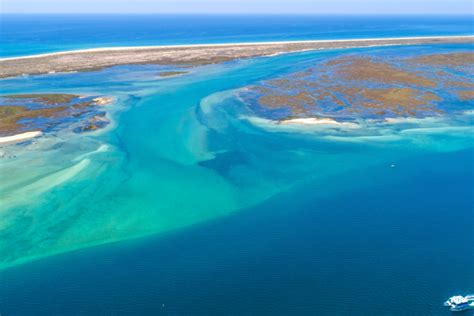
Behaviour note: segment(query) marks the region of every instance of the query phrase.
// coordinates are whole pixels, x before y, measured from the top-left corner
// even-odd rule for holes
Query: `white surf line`
[[[272,45],[293,44],[343,43],[356,42],[383,41],[414,40],[433,39],[465,39],[474,38],[474,35],[453,35],[451,36],[431,36],[409,37],[376,38],[339,39],[325,40],[309,40],[287,41],[255,42],[218,43],[210,44],[196,44],[174,45],[135,46],[129,46],[107,47],[86,49],[72,50],[23,56],[0,58],[0,63],[1,61],[29,59],[44,57],[59,56],[71,54],[82,53],[107,52],[119,51],[136,50],[161,49],[178,48],[198,48],[221,47],[244,46]]]

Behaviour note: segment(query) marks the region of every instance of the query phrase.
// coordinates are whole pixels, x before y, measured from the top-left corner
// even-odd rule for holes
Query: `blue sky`
[[[279,14],[283,13],[316,14],[338,13],[343,14],[463,14],[473,14],[473,0],[0,0],[0,11],[4,13],[264,13]]]

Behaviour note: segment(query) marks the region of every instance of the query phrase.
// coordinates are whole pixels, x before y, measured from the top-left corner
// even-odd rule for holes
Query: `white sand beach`
[[[4,145],[16,143],[28,140],[42,135],[42,131],[29,131],[31,132],[27,132],[10,136],[0,137],[0,145]]]

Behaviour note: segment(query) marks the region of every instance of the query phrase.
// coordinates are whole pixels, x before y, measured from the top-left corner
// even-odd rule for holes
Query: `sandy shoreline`
[[[317,43],[335,43],[354,42],[377,41],[389,40],[394,41],[402,40],[439,39],[468,38],[472,38],[474,41],[474,35],[467,36],[442,36],[410,37],[377,38],[355,39],[344,39],[322,40],[307,40],[285,41],[253,42],[220,43],[210,44],[204,44],[162,45],[140,46],[127,46],[107,47],[84,49],[72,50],[48,53],[12,57],[0,58],[0,61],[25,59],[41,57],[56,56],[65,55],[73,53],[89,53],[111,51],[138,50],[158,49],[163,48],[169,49],[178,48],[195,48],[200,47],[204,48],[215,47],[244,46],[269,45],[294,44]]]
[[[352,122],[340,122],[330,118],[307,117],[308,118],[297,118],[284,120],[276,122],[279,125],[284,125],[307,126],[311,126],[332,127],[356,128],[361,127],[357,124]]]
[[[342,125],[343,123],[337,121],[331,118],[320,118],[311,117],[307,118],[299,118],[283,120],[278,123],[283,124],[295,124],[300,125],[298,124],[309,125]]]
[[[96,70],[112,66],[133,64],[198,65],[216,63],[235,59],[274,55],[274,54],[326,49],[350,48],[395,45],[437,44],[450,43],[474,43],[474,36],[432,36],[430,37],[381,38],[301,41],[242,43],[181,45],[165,46],[112,47],[59,52],[27,56],[4,58],[0,59],[0,78],[4,78],[24,75]]]
[[[0,145],[4,145],[16,143],[28,140],[42,135],[42,131],[30,131],[32,132],[27,132],[10,136],[0,137]]]

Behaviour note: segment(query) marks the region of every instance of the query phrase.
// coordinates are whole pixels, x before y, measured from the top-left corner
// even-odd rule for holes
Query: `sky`
[[[260,14],[264,13],[273,14],[329,14],[333,13],[342,14],[474,14],[474,0],[0,0],[0,12],[5,13],[180,13],[187,14],[191,13],[208,14],[230,13],[239,14]]]

